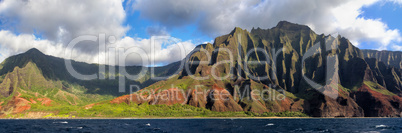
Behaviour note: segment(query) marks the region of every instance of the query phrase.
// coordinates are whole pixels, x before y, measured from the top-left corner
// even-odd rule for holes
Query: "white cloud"
[[[167,36],[160,36],[160,38],[152,38],[148,39],[138,38],[124,37],[124,38],[109,46],[118,50],[118,48],[125,48],[126,50],[130,48],[136,48],[126,61],[127,64],[134,65],[151,65],[151,61],[155,61],[153,65],[158,65],[165,64],[181,60],[182,59],[195,48],[195,44],[193,44],[191,40],[185,41],[175,38]],[[147,60],[148,64],[142,64],[142,61],[140,57],[142,52],[146,54],[149,59]],[[155,57],[152,60],[152,54]]]
[[[402,51],[402,46],[393,44],[391,48],[393,48],[390,50],[397,51]]]
[[[97,35],[102,33],[115,36],[119,38],[123,37],[129,28],[122,25],[125,20],[126,16],[121,0],[69,0],[65,1],[53,0],[4,0],[0,2],[0,13],[2,20],[2,25],[7,25],[6,30],[8,26],[16,29],[10,29],[15,30],[20,33],[33,34],[39,34],[43,37],[51,41],[59,42],[63,44],[68,44],[69,41],[74,38],[81,35]],[[92,50],[83,48],[81,50]]]
[[[338,33],[348,38],[353,42],[358,43],[368,41],[377,43],[376,48],[389,48],[390,42],[400,42],[402,41],[399,29],[391,29],[380,19],[368,19],[360,16],[362,13],[361,8],[370,6],[377,3],[386,1],[374,0],[253,0],[249,1],[235,0],[187,1],[189,0],[136,0],[132,6],[133,10],[137,10],[141,11],[141,17],[149,19],[158,22],[168,27],[180,27],[188,24],[197,23],[199,30],[213,37],[229,33],[235,26],[250,29],[253,27],[270,28],[276,25],[279,21],[284,20],[296,23],[309,25],[314,30],[319,33],[324,33],[329,34],[334,33]],[[387,2],[402,3],[401,0],[386,0]]]
[[[27,51],[31,48],[37,48],[46,54],[58,57],[69,58],[64,52],[73,52],[73,57],[70,59],[91,63],[105,63],[106,54],[103,48],[99,53],[99,47],[97,42],[83,42],[77,45],[74,49],[66,49],[67,44],[76,37],[83,35],[93,35],[106,34],[106,38],[113,36],[117,37],[115,43],[107,43],[107,47],[125,48],[136,47],[147,50],[146,54],[150,55],[150,39],[135,38],[127,37],[126,33],[129,27],[123,25],[126,18],[126,14],[123,7],[121,0],[69,0],[65,1],[51,0],[4,0],[0,2],[0,20],[4,29],[0,31],[0,52],[2,55],[0,61],[9,56]],[[171,44],[167,47],[157,47],[155,50],[157,54],[155,58],[156,64],[164,64],[183,59],[175,53],[178,53],[177,45]],[[165,27],[149,27],[147,31],[153,35],[168,35]],[[129,56],[126,65],[150,65],[141,63],[137,56]],[[184,41],[178,40],[177,44],[183,45],[188,51],[196,46],[190,41]],[[34,35],[42,36],[40,38]]]
[[[151,45],[151,39],[133,38],[129,37],[125,37],[120,40],[118,40],[114,43],[108,45],[106,49],[113,48],[117,51],[121,48],[125,50],[135,47],[138,48],[132,52],[125,61],[125,65],[151,65],[151,60],[156,62],[154,65],[158,65],[165,64],[173,62],[178,61],[184,58],[195,46],[191,41],[182,41],[178,39],[169,37],[170,40],[166,40],[156,39],[154,45]],[[32,48],[36,48],[48,55],[70,59],[83,62],[94,63],[109,64],[108,57],[106,57],[109,51],[103,51],[99,52],[91,53],[80,52],[75,49],[68,49],[61,43],[57,43],[52,41],[40,39],[31,34],[24,34],[16,35],[10,31],[4,30],[0,30],[0,45],[1,47],[0,52],[2,56],[0,58],[2,60],[6,57],[20,53],[24,52]],[[146,60],[147,64],[143,64],[139,54],[143,51],[147,58]],[[154,49],[155,57],[154,59],[150,59],[152,54],[151,49]],[[118,51],[117,53],[110,59],[118,57]],[[70,56],[64,53],[72,53],[71,59]],[[116,65],[115,63],[111,63],[111,65]],[[163,45],[168,44],[165,46]]]
[[[62,43],[56,43],[52,41],[40,39],[31,34],[24,34],[16,35],[13,33],[9,31],[5,30],[1,30],[0,33],[0,47],[1,45],[0,54],[1,52],[4,57],[9,57],[9,56],[24,52],[32,48],[36,48],[45,53],[46,54],[58,57],[64,57],[65,52],[70,52],[73,50],[69,49],[65,49],[65,48]],[[85,53],[79,54],[75,51],[72,57],[76,60],[80,61],[89,62],[94,62],[94,58],[96,58],[91,55]]]

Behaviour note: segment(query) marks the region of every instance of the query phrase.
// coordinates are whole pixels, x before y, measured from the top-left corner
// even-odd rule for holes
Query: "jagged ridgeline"
[[[64,59],[46,55],[34,48],[26,52],[18,55],[12,56],[3,61],[0,66],[0,76],[1,74],[3,79],[8,73],[13,72],[15,68],[24,68],[27,64],[31,63],[37,67],[43,76],[48,80],[55,81],[59,81],[63,83],[63,87],[68,88],[69,85],[77,85],[87,88],[86,93],[92,94],[96,94],[118,96],[130,93],[129,86],[124,87],[127,89],[124,93],[118,91],[118,82],[119,76],[123,76],[118,73],[122,67],[111,66],[105,65],[105,73],[99,73],[102,75],[107,79],[84,80],[80,80],[74,77],[67,71]],[[125,68],[129,74],[135,75],[140,73],[141,68],[148,69],[148,73],[140,79],[134,81],[126,79],[126,85],[137,85],[141,88],[149,85],[156,82],[158,80],[150,80],[150,67],[134,66],[126,66]],[[99,72],[99,64],[89,64],[81,62],[72,61],[72,65],[75,71],[83,75],[98,74]],[[176,71],[181,62],[177,62],[161,67],[155,67],[155,75],[160,76],[173,75]],[[115,67],[114,79],[109,79],[109,67]]]
[[[167,80],[158,82],[133,95],[135,97],[143,91],[152,90],[164,94],[163,90],[176,91],[171,87],[185,90],[187,95],[179,96],[188,98],[185,104],[210,109],[214,111],[249,111],[257,113],[289,111],[301,111],[313,116],[343,117],[364,116],[401,116],[402,104],[400,57],[402,52],[381,52],[362,50],[352,45],[348,39],[340,36],[318,35],[307,26],[281,21],[277,26],[270,29],[253,29],[249,32],[240,28],[236,28],[229,34],[217,37],[213,44],[207,44],[199,45],[185,60],[188,68],[172,78]],[[212,100],[210,96],[223,95],[213,93],[224,88],[229,94],[227,101]],[[287,96],[284,100],[261,100],[270,95],[281,92]],[[139,104],[146,102],[153,104],[167,104],[162,102],[151,102],[158,101],[157,95],[148,101],[130,101]],[[338,97],[333,98],[323,94],[323,90],[334,90]],[[274,90],[260,95],[250,95],[251,90],[270,90]],[[198,86],[206,90],[206,94],[198,93],[199,89],[195,90]],[[169,104],[182,103],[182,101],[170,101]],[[317,84],[312,84],[305,79],[312,81]],[[130,102],[127,98],[124,102]],[[234,59],[230,64],[231,57]],[[387,53],[385,58],[383,53]]]
[[[362,50],[363,53],[365,58],[372,58],[376,59],[381,62],[386,64],[388,66],[392,66],[396,68],[402,69],[402,52],[400,51],[385,51],[367,50]]]
[[[401,52],[361,50],[351,44],[349,40],[341,36],[333,36],[321,34],[317,34],[307,26],[282,21],[276,26],[270,29],[253,29],[249,31],[236,27],[231,33],[216,38],[213,44],[203,44],[196,47],[183,61],[188,67],[176,73],[181,63],[176,62],[163,67],[155,67],[155,76],[161,76],[174,75],[168,79],[160,81],[151,80],[150,70],[143,78],[135,80],[127,80],[126,93],[119,93],[118,71],[123,67],[116,67],[115,80],[108,79],[82,80],[76,79],[67,71],[64,59],[45,55],[36,49],[32,49],[24,53],[10,57],[0,64],[0,115],[17,113],[25,111],[40,111],[49,110],[53,107],[77,112],[94,107],[97,109],[110,104],[131,103],[142,104],[147,108],[153,104],[165,105],[182,104],[185,109],[192,109],[205,111],[205,109],[222,112],[230,111],[237,112],[252,112],[258,114],[289,111],[306,113],[311,116],[331,117],[378,116],[401,116],[402,107]],[[99,65],[72,61],[73,69],[82,74],[93,74],[99,72]],[[141,66],[125,66],[127,72],[133,75],[140,73]],[[138,85],[143,89],[136,93],[129,95],[124,95],[130,92],[129,85]],[[105,66],[105,73],[100,74],[110,78],[109,66]],[[156,92],[155,95],[146,94],[142,92]],[[167,100],[159,95],[173,97]],[[172,94],[168,92],[181,92],[185,92]],[[165,108],[168,106],[152,106]],[[251,91],[262,92],[255,94]],[[77,108],[90,104],[84,108]],[[68,109],[63,108],[68,105]]]
[[[149,70],[141,79],[133,80],[126,79],[125,92],[119,92],[119,79],[121,75],[117,72],[124,67],[105,66],[107,71],[111,67],[115,67],[115,79],[105,78],[107,79],[82,80],[76,79],[67,71],[64,59],[51,56],[45,55],[36,49],[32,49],[24,53],[10,57],[4,60],[0,65],[0,117],[21,113],[25,111],[38,111],[42,112],[51,111],[70,110],[90,104],[112,99],[118,96],[130,93],[129,85],[137,85],[141,88],[156,82],[158,80],[150,80],[150,67],[130,66],[125,67],[128,73],[134,75],[139,73],[142,68]],[[73,68],[78,72],[86,75],[99,73],[99,65],[72,61]],[[155,68],[155,76],[164,76],[173,75],[176,71],[181,62],[177,62],[164,66]],[[109,71],[99,74],[106,77],[110,76]]]

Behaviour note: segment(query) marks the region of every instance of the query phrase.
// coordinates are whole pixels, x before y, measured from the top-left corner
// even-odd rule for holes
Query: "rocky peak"
[[[26,52],[25,53],[25,54],[32,55],[44,55],[42,52],[35,48],[33,48],[31,49]]]
[[[310,31],[311,30],[308,26],[302,25],[297,24],[288,22],[286,21],[281,21],[277,24],[276,28],[277,28],[285,30],[298,31],[302,30],[306,30]]]
[[[235,27],[230,33],[230,35],[235,36],[235,35],[241,33],[246,32],[248,31],[239,27]]]

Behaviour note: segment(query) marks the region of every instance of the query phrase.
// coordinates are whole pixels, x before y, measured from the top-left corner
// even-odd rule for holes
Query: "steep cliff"
[[[179,74],[170,79],[158,82],[145,88],[139,92],[131,95],[136,96],[141,95],[143,91],[156,92],[173,88],[181,89],[187,94],[186,104],[210,109],[214,111],[249,111],[257,113],[291,111],[300,111],[315,116],[325,117],[400,116],[401,109],[400,105],[401,87],[401,69],[393,67],[401,58],[395,54],[390,54],[388,65],[373,59],[366,58],[369,54],[352,45],[349,40],[341,36],[319,35],[306,26],[290,23],[282,20],[277,26],[270,29],[253,29],[249,32],[240,28],[236,28],[229,34],[217,37],[213,44],[206,44],[200,45],[188,55],[184,61],[186,66]],[[225,101],[215,98],[224,94]],[[372,83],[375,87],[364,87]],[[223,90],[217,94],[216,90]],[[377,95],[374,91],[384,95]],[[265,98],[270,95],[270,99]],[[374,106],[366,106],[368,104]]]

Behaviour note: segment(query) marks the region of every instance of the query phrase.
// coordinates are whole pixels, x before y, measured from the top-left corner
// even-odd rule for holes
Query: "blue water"
[[[322,119],[316,118],[318,119],[93,119],[43,120],[0,120],[0,132],[116,132],[120,133],[129,132],[188,132],[192,133],[201,132],[402,132],[402,118],[359,118],[345,119],[341,118],[331,119]]]

